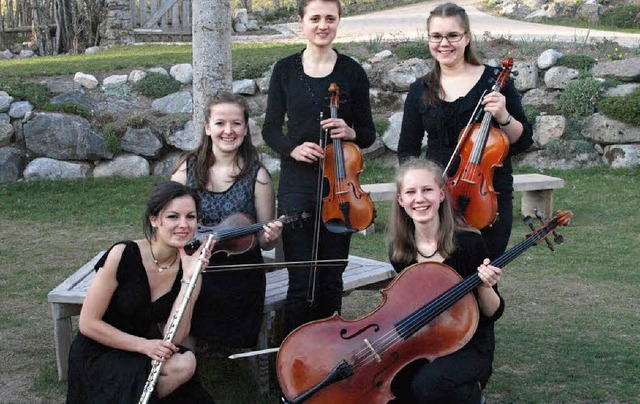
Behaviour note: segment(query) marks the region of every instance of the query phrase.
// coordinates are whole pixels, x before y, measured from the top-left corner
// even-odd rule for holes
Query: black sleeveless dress
[[[151,368],[151,360],[148,356],[136,352],[124,351],[103,345],[79,332],[71,345],[69,360],[67,403],[138,403]],[[102,320],[127,333],[146,338],[163,338],[157,324],[168,320],[174,302],[180,291],[181,267],[170,291],[156,300],[152,302],[149,283],[138,245],[132,241],[122,241],[125,246],[117,271],[116,277],[118,284]],[[160,402],[213,402],[213,398],[193,379]],[[96,271],[103,267],[107,256],[113,245],[101,258],[95,266]],[[157,396],[155,391],[151,401],[158,402]],[[187,351],[182,346],[181,352]]]
[[[229,348],[247,348],[255,346],[260,329],[265,296],[266,280],[264,271],[259,269],[230,272],[217,272],[213,269],[203,274],[203,285],[194,309],[191,328],[191,335],[220,347]],[[255,221],[257,216],[254,197],[255,182],[261,165],[256,164],[247,176],[236,180],[228,189],[222,192],[212,192],[200,189],[193,177],[192,167],[195,160],[192,158],[187,161],[187,186],[196,189],[201,199],[199,218],[200,223],[206,226],[212,226],[233,213],[240,212],[245,214]],[[256,243],[255,247],[243,254],[228,256],[222,252],[214,254],[210,260],[210,266],[221,265],[257,263],[263,263],[260,247]]]

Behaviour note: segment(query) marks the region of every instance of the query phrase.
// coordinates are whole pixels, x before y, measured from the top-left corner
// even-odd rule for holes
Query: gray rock
[[[518,74],[513,76],[516,89],[520,91],[526,91],[538,87],[538,71],[535,65],[529,63],[519,62],[514,63],[514,69]]]
[[[10,144],[13,137],[14,132],[14,128],[12,124],[1,121],[0,122],[0,147],[7,146]]]
[[[68,91],[63,93],[56,96],[51,99],[51,103],[58,105],[62,103],[75,103],[89,110],[95,110],[95,105],[93,101],[83,89],[77,89],[79,90]]]
[[[133,70],[129,73],[128,80],[129,81],[133,83],[136,84],[140,81],[146,77],[147,73],[141,70]]]
[[[108,159],[112,158],[112,153],[107,150],[104,138],[95,131],[87,120],[79,116],[56,113],[39,113],[31,120],[23,125],[24,139],[27,149],[37,155],[41,155],[60,160],[93,160]]]
[[[566,125],[566,118],[561,115],[545,115],[536,117],[533,127],[533,139],[536,144],[540,146],[544,146],[552,140],[561,138],[564,132]]]
[[[640,127],[635,127],[605,116],[599,113],[596,113],[585,120],[582,129],[583,138],[596,143],[609,144],[618,144],[640,142]]]
[[[181,64],[175,65],[170,68],[170,74],[174,79],[183,84],[191,84],[193,80],[193,70],[192,65],[188,63]]]
[[[251,79],[244,79],[242,80],[234,80],[232,84],[232,92],[236,94],[247,95],[254,95],[256,92],[256,84],[255,80]]]
[[[24,150],[14,147],[2,147],[0,150],[0,183],[15,181],[20,178],[27,161]]]
[[[121,84],[126,84],[128,79],[128,75],[113,75],[106,77],[103,81],[103,87],[116,86],[123,85]]]
[[[604,92],[603,96],[606,97],[623,96],[628,95],[633,93],[640,88],[640,83],[625,83],[627,84],[622,84],[615,87],[611,88]]]
[[[89,55],[97,53],[100,51],[100,47],[98,46],[93,46],[88,48],[87,48],[84,53],[87,55]]]
[[[544,78],[545,85],[549,88],[554,89],[564,89],[569,81],[579,76],[579,71],[575,69],[569,68],[562,66],[553,66],[545,73]]]
[[[538,56],[537,63],[538,68],[544,70],[555,65],[559,58],[563,57],[563,54],[553,49],[547,49]]]
[[[614,168],[628,168],[636,166],[640,164],[640,144],[622,144],[620,145],[610,145],[605,147],[604,150],[603,161],[607,164]]]
[[[152,171],[152,175],[166,178],[170,178],[173,173],[182,154],[181,152],[174,152],[168,154],[154,164]]]
[[[418,78],[423,76],[430,71],[430,67],[424,60],[417,58],[413,58],[402,62],[388,72],[385,82],[389,84],[394,91],[403,92],[408,91],[411,84]]]
[[[166,75],[170,75],[169,74],[165,68],[161,67],[155,67],[147,70],[148,73],[157,73]]]
[[[74,82],[75,82],[88,89],[94,89],[98,87],[99,83],[99,82],[93,75],[85,74],[81,72],[77,72],[74,77]]]
[[[97,178],[102,177],[111,177],[115,176],[128,177],[142,177],[150,175],[150,165],[148,161],[142,157],[134,155],[123,155],[117,157],[112,161],[97,164],[93,172],[93,176]]]
[[[10,117],[16,119],[20,119],[24,118],[27,113],[33,111],[34,107],[30,102],[26,101],[18,101],[20,102],[15,102],[11,104],[10,108],[8,113]]]
[[[9,111],[9,109],[14,100],[14,98],[10,96],[6,95],[2,95],[1,97],[0,95],[0,112],[5,112]]]
[[[152,107],[168,114],[179,113],[193,113],[193,103],[191,93],[187,91],[176,92],[156,100],[152,103]]]
[[[624,82],[636,82],[640,81],[640,56],[621,60],[598,62],[591,71],[594,76],[606,78],[615,78]]]
[[[163,144],[160,138],[149,128],[136,129],[132,128],[127,128],[126,132],[120,141],[121,148],[126,152],[148,157],[156,157],[160,154]]]
[[[189,120],[185,125],[184,129],[173,133],[170,133],[165,136],[165,141],[170,145],[180,150],[187,151],[195,151],[199,143],[200,137],[200,133],[195,131],[194,128],[193,121]]]
[[[550,110],[555,110],[559,101],[560,95],[560,91],[547,90],[539,88],[535,88],[528,91],[523,95],[522,102],[523,105],[530,105],[547,111]]]
[[[33,159],[28,165],[27,165],[23,173],[24,178],[28,180],[37,179],[84,179],[89,178],[90,169],[90,165],[85,163],[75,163],[57,160],[44,157]]]

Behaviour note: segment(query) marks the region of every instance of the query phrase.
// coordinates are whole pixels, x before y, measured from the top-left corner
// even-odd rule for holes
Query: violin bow
[[[348,259],[331,259],[327,260],[298,261],[286,262],[274,262],[241,264],[219,265],[220,266],[210,265],[202,273],[230,272],[253,269],[269,269],[292,268],[296,268],[307,267],[311,265],[315,267],[328,267],[348,263]]]

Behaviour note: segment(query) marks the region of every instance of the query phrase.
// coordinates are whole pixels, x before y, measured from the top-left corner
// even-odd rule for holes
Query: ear
[[[402,199],[402,195],[398,193],[397,195],[396,193],[396,198],[398,202],[398,204],[402,207],[404,207]]]
[[[446,195],[446,193],[445,189],[441,188],[440,191],[440,195],[439,200],[441,204],[445,199]]]
[[[158,225],[158,220],[157,216],[149,216],[149,221],[151,224],[152,228],[154,228],[155,229]]]

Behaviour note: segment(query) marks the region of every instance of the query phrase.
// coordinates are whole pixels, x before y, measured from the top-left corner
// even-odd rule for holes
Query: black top
[[[344,119],[356,132],[355,143],[362,148],[370,147],[375,140],[376,133],[372,118],[369,97],[369,82],[365,72],[358,62],[347,56],[339,53],[333,70],[328,76],[320,78],[311,77],[305,74],[302,63],[302,53],[298,53],[280,60],[275,64],[271,78],[265,119],[262,134],[266,144],[281,155],[281,174],[279,182],[279,209],[305,210],[314,211],[318,165],[298,162],[289,156],[293,149],[304,142],[320,143],[320,112],[325,120],[330,117],[330,94],[328,90],[331,83],[336,83],[339,88],[339,100],[338,117]],[[283,131],[286,116],[286,127]]]
[[[428,135],[428,141],[426,157],[446,166],[456,146],[459,134],[467,124],[484,90],[490,91],[502,69],[485,65],[485,69],[481,77],[471,90],[464,96],[452,102],[442,101],[435,106],[427,106],[422,99],[425,86],[424,78],[417,79],[411,86],[404,105],[404,113],[398,147],[398,156],[401,161],[410,156],[419,156],[421,151],[421,144],[426,131]],[[510,145],[508,154],[503,163],[503,167],[495,169],[493,185],[497,192],[513,192],[513,185],[511,156],[524,152],[532,145],[532,126],[528,121],[521,104],[521,97],[510,77],[501,92],[506,98],[506,107],[508,112],[523,125],[524,130],[518,141]],[[450,174],[455,173],[456,167],[452,167]]]
[[[456,247],[456,251],[448,258],[443,261],[443,264],[447,265],[456,271],[461,277],[465,278],[476,273],[478,267],[488,255],[486,246],[480,234],[468,231],[456,232],[454,240]],[[472,344],[482,352],[493,351],[495,345],[494,326],[494,322],[502,316],[504,309],[504,301],[499,293],[497,285],[493,287],[500,298],[500,305],[496,312],[490,317],[483,315],[481,311],[477,330],[468,344]],[[414,260],[411,262],[398,262],[391,261],[392,267],[399,273],[409,266],[418,262]],[[473,292],[477,299],[477,289]]]

